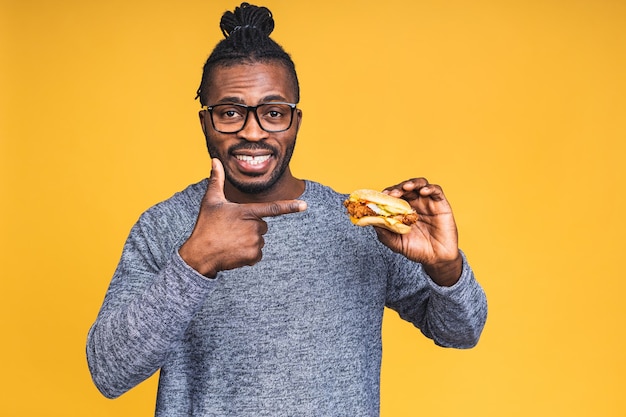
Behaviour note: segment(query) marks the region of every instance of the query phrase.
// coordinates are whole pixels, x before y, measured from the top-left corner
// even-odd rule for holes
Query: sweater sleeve
[[[97,318],[89,331],[87,339],[87,361],[94,382],[103,395],[109,398],[115,398],[149,377],[163,365],[171,349],[183,336],[188,325],[205,301],[214,284],[214,280],[208,280],[186,265],[179,255],[171,237],[172,225],[163,225],[164,218],[171,224],[171,218],[160,212],[149,212],[143,215],[131,231],[124,248],[121,259],[112,280]]]
[[[463,263],[463,269],[459,281],[451,287],[443,287],[436,284],[424,271],[421,265],[412,263],[401,257],[395,255],[393,262],[393,271],[389,281],[387,305],[398,312],[402,318],[412,323],[421,330],[423,334],[431,339],[439,346],[457,348],[471,348],[477,344],[485,324],[487,313],[487,303],[485,293],[475,278],[472,270],[467,261],[465,254],[461,252]]]

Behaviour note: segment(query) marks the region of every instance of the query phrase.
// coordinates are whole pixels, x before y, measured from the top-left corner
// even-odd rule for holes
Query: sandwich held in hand
[[[406,200],[394,197],[374,190],[366,189],[360,189],[351,193],[347,200],[343,203],[347,210],[351,220],[356,226],[367,226],[371,225],[384,228],[396,233],[405,234],[410,231],[410,226],[418,221],[418,215]]]

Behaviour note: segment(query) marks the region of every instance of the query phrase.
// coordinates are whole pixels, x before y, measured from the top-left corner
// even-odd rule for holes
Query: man
[[[440,345],[459,348],[475,346],[487,317],[485,296],[458,246],[455,221],[441,188],[417,177],[388,188],[388,194],[406,199],[418,213],[420,220],[406,236],[352,225],[341,203],[346,197],[318,183],[295,178],[288,167],[302,118],[297,77],[292,60],[269,36],[274,26],[270,11],[244,3],[232,13],[225,13],[220,24],[226,36],[207,60],[198,94],[201,102],[200,120],[212,162],[211,176],[146,211],[132,229],[102,307],[88,337],[87,355],[94,382],[106,397],[117,397],[160,369],[156,416],[369,416],[378,414],[382,315],[387,305]]]

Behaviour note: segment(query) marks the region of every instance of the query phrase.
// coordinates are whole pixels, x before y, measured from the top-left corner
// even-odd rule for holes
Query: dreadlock
[[[218,43],[208,58],[203,69],[202,81],[197,91],[196,99],[200,99],[201,104],[205,105],[210,80],[213,70],[217,67],[226,67],[242,63],[246,63],[276,61],[284,65],[291,75],[297,103],[299,99],[299,83],[295,69],[295,65],[290,56],[281,46],[269,37],[274,28],[274,22],[271,11],[265,7],[255,6],[244,2],[232,12],[228,11],[223,14],[220,23],[220,28],[225,38]]]

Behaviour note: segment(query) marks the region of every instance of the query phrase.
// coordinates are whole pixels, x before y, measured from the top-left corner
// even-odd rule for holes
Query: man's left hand
[[[452,210],[440,186],[431,184],[424,178],[415,178],[387,188],[383,191],[391,196],[406,199],[419,216],[418,222],[411,226],[411,231],[403,236],[381,228],[376,228],[379,240],[391,249],[414,261],[422,264],[425,270],[436,283],[443,286],[450,286],[457,282],[462,272],[462,260],[458,247],[458,233]]]

